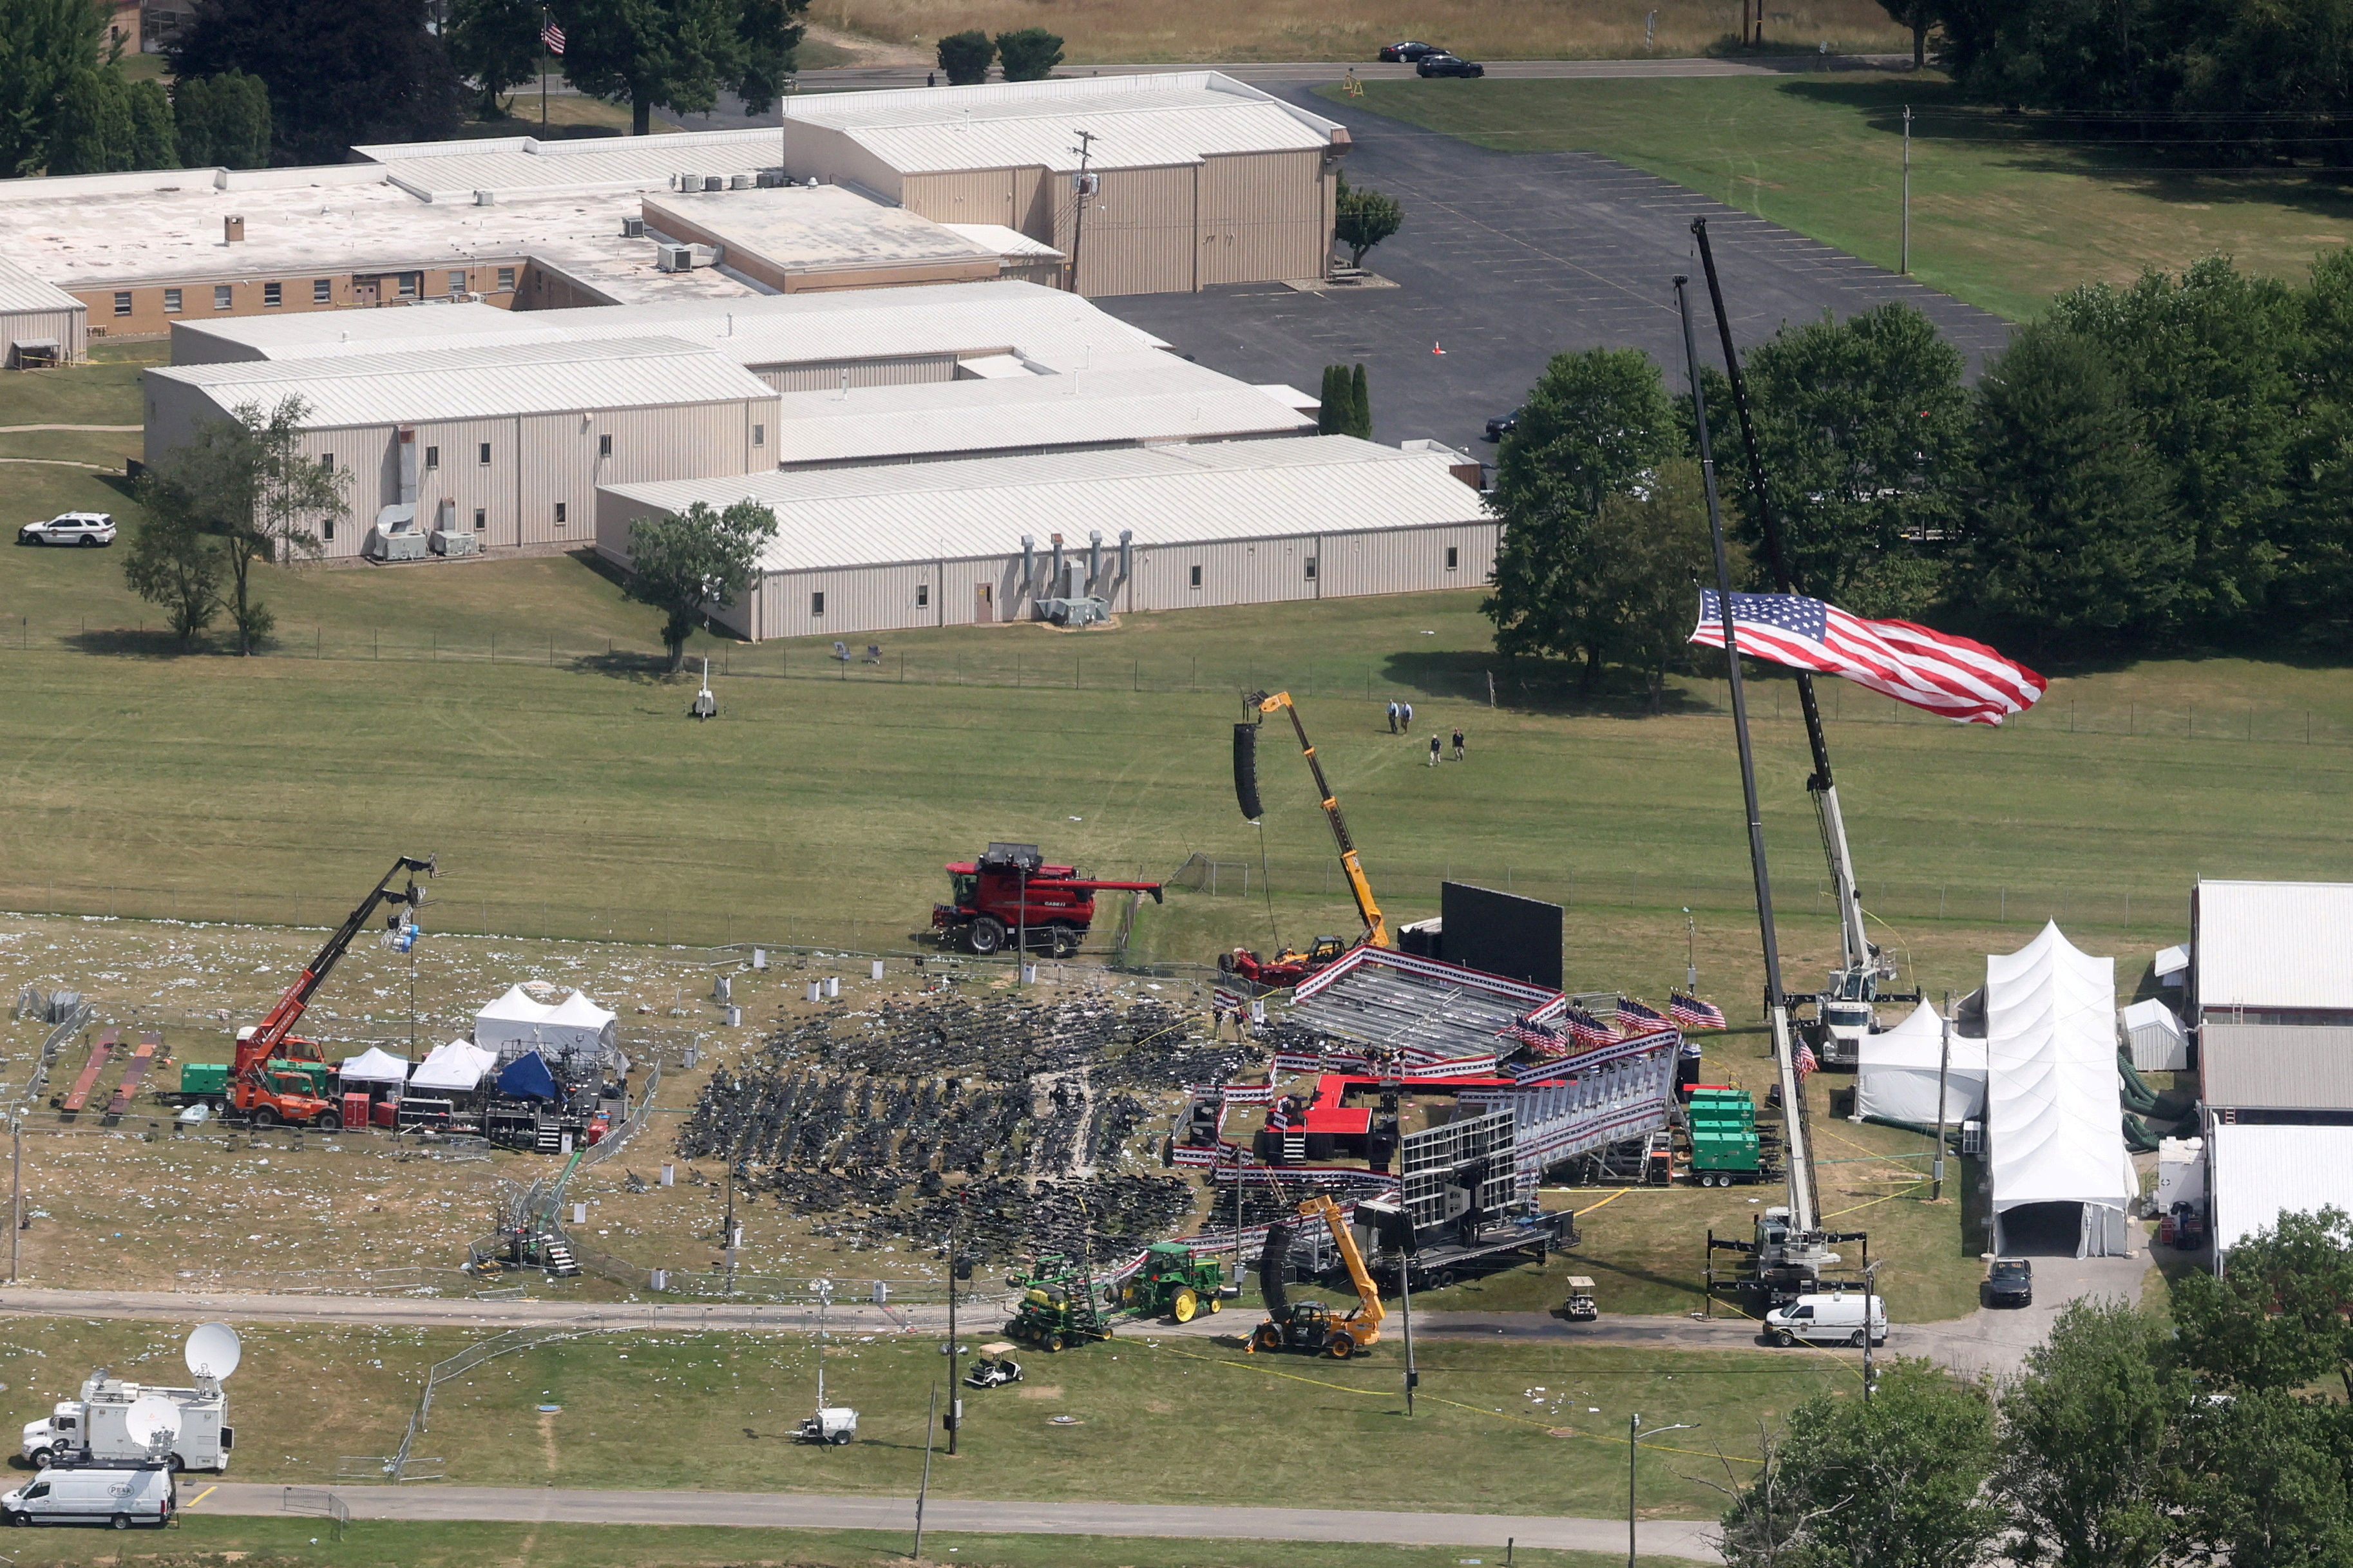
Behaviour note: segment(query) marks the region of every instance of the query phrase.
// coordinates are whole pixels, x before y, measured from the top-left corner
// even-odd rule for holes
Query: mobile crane
[[[1270,1315],[1253,1332],[1247,1348],[1251,1352],[1290,1349],[1344,1360],[1378,1342],[1386,1314],[1377,1290],[1338,1204],[1327,1195],[1318,1195],[1298,1205],[1297,1213],[1303,1219],[1321,1218],[1325,1223],[1358,1296],[1357,1308],[1343,1315],[1319,1300],[1287,1301],[1284,1281],[1290,1235],[1288,1226],[1271,1226],[1260,1271],[1261,1286]]]
[[[1233,762],[1238,803],[1244,817],[1255,825],[1264,815],[1256,783],[1256,743],[1262,717],[1280,710],[1288,714],[1338,848],[1341,865],[1364,929],[1356,944],[1394,949],[1396,939],[1376,900],[1343,815],[1290,693],[1257,691],[1243,699],[1250,719],[1234,726]],[[1307,950],[1283,950],[1269,960],[1241,948],[1219,956],[1219,970],[1262,985],[1290,986],[1341,957],[1350,948],[1336,937],[1319,937]]]
[[[388,903],[399,906],[387,923],[396,930],[406,912],[420,908],[425,899],[417,877],[435,875],[435,858],[399,858],[343,921],[260,1023],[239,1030],[228,1085],[228,1106],[260,1128],[283,1122],[331,1131],[340,1130],[343,1119],[335,1105],[311,1091],[312,1079],[298,1070],[287,1070],[278,1060],[318,1062],[323,1058],[317,1044],[291,1034],[307,1010],[308,1003],[378,908]],[[406,885],[396,891],[390,885],[406,872]]]

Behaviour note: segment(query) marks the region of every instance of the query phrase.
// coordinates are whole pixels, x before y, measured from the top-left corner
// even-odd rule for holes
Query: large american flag
[[[565,31],[549,16],[544,20],[541,35],[541,41],[550,53],[556,56],[564,56],[565,46]]]
[[[1818,1069],[1818,1063],[1814,1054],[1807,1044],[1801,1041],[1796,1045],[1793,1063],[1795,1073],[1801,1079]]]
[[[1687,1028],[1724,1028],[1727,1026],[1725,1016],[1717,1006],[1679,991],[1671,993],[1670,1013],[1676,1023]]]
[[[1671,1026],[1671,1018],[1636,999],[1620,994],[1618,1009],[1618,1021],[1620,1031],[1629,1035],[1649,1032]]]
[[[1911,705],[1958,721],[1999,724],[2007,714],[2024,711],[2045,693],[2045,678],[1976,642],[1900,620],[1865,620],[1820,600],[1795,595],[1734,595],[1732,602],[1739,651],[1756,658],[1845,678]],[[1718,594],[1703,589],[1699,624],[1688,641],[1697,646],[1724,647],[1724,630]]]

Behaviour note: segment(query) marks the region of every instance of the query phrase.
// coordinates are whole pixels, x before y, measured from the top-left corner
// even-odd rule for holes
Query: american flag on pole
[[[1571,1042],[1567,1036],[1545,1024],[1520,1016],[1504,1030],[1503,1034],[1524,1043],[1546,1049],[1560,1049],[1567,1047]]]
[[[1687,1028],[1724,1028],[1727,1026],[1725,1016],[1716,1006],[1679,991],[1671,992],[1670,1012],[1675,1022]]]
[[[1672,1026],[1672,1019],[1636,999],[1620,995],[1618,1011],[1619,1026],[1621,1032],[1630,1035],[1646,1033]]]
[[[1570,1006],[1564,1011],[1560,1021],[1573,1039],[1580,1046],[1593,1047],[1615,1044],[1620,1037],[1618,1034],[1602,1024],[1595,1016],[1580,1008]]]
[[[540,37],[543,44],[551,54],[561,57],[565,52],[565,37],[563,30],[551,17],[544,21]]]
[[[1734,625],[1740,652],[1759,659],[1844,678],[1911,705],[1958,721],[1999,724],[2007,714],[2021,712],[2040,700],[2048,686],[2044,677],[1980,644],[1904,621],[1863,619],[1820,600],[1797,595],[1733,595]],[[1725,637],[1718,594],[1703,589],[1699,623],[1689,642],[1721,648]]]
[[[1817,1069],[1818,1064],[1814,1054],[1807,1044],[1801,1041],[1797,1044],[1793,1063],[1797,1076],[1801,1079]]]

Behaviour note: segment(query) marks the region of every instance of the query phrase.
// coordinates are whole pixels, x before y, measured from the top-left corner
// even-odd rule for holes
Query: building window
[[[233,308],[233,289],[231,285],[216,285],[213,293],[213,308],[216,310],[226,310]]]
[[[125,317],[132,314],[132,294],[129,291],[116,291],[113,295],[113,312],[116,317]]]
[[[459,269],[448,272],[448,292],[451,294],[461,294],[467,292],[467,274]]]
[[[822,617],[825,612],[825,594],[821,592],[812,592],[810,598],[810,614],[812,617]]]
[[[427,446],[425,449],[424,467],[428,469],[436,469],[438,466],[438,446]]]
[[[320,465],[322,471],[328,473],[333,473],[335,467],[335,457],[331,453],[321,455]]]
[[[1198,589],[1202,586],[1203,575],[1203,568],[1198,564],[1189,567],[1189,586],[1195,589]]]
[[[554,506],[554,522],[560,526],[566,522],[567,515],[567,507],[565,502],[556,502]]]
[[[176,288],[166,288],[164,291],[164,310],[166,313],[173,314],[181,313],[183,307],[183,291]]]
[[[478,456],[478,462],[480,466],[489,466],[491,461],[491,447],[490,443],[480,443]]]
[[[916,588],[915,602],[917,607],[927,607],[929,601],[929,592],[927,584],[919,584]]]
[[[515,268],[510,267],[497,268],[497,287],[500,291],[512,291],[515,289],[516,275]]]
[[[334,537],[334,522],[332,517],[329,516],[322,521],[322,541],[331,542]]]
[[[752,444],[755,448],[765,446],[765,424],[756,424],[753,426]]]
[[[475,531],[480,532],[486,531],[486,509],[477,507],[473,511],[473,528]]]
[[[264,284],[264,307],[280,307],[282,303],[282,284],[277,281],[269,281]]]
[[[1451,572],[1457,570],[1459,554],[1458,548],[1450,546],[1445,549],[1445,570]]]
[[[613,437],[609,434],[604,434],[599,436],[598,458],[610,458],[613,450]]]
[[[399,298],[415,298],[420,293],[421,274],[412,273],[403,273],[396,276],[396,293]]]
[[[322,278],[312,280],[312,299],[314,304],[332,304],[332,279]]]
[[[1318,563],[1317,558],[1310,556],[1304,560],[1304,579],[1312,583],[1317,579]]]

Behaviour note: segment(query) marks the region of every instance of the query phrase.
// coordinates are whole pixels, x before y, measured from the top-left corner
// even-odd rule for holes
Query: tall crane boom
[[[436,858],[401,856],[346,918],[258,1026],[238,1033],[234,1074],[241,1079],[277,1054],[306,1011],[308,1003],[378,907],[394,902],[412,910],[423,903],[423,894],[416,880],[419,873],[428,879],[435,875]],[[408,878],[406,887],[396,891],[389,885],[405,872]]]
[[[1263,715],[1281,710],[1287,712],[1314,779],[1317,795],[1339,851],[1340,860],[1369,944],[1392,949],[1396,941],[1374,897],[1343,814],[1289,692],[1259,691],[1245,698],[1245,703],[1255,714]],[[1259,814],[1250,808],[1256,799],[1255,784],[1250,780],[1243,802],[1245,816],[1255,819]],[[1241,752],[1237,750],[1237,784],[1243,784]]]

